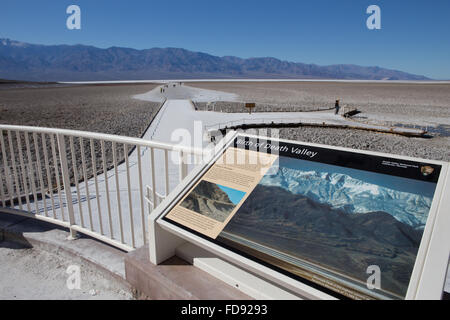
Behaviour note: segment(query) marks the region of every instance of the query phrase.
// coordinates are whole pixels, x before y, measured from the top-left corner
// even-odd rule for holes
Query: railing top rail
[[[253,119],[232,120],[224,122],[221,122],[209,125],[205,125],[205,127],[208,131],[211,128],[217,128],[219,129],[225,126],[237,124],[238,125],[248,124],[271,123],[273,122],[276,123],[304,122],[303,123],[309,122],[318,123],[324,121],[320,119],[291,118],[251,118]]]
[[[18,131],[35,133],[54,134],[61,134],[66,136],[81,137],[89,139],[95,139],[119,143],[136,145],[171,151],[183,152],[189,154],[200,155],[204,154],[204,150],[197,148],[190,147],[154,141],[139,138],[115,135],[100,133],[85,131],[39,127],[8,125],[0,124],[0,130]]]
[[[219,130],[223,128],[230,127],[235,127],[252,124],[254,125],[276,123],[274,124],[293,123],[312,124],[310,125],[326,123],[328,125],[333,125],[350,126],[353,124],[349,121],[344,123],[340,123],[333,119],[329,120],[322,119],[318,118],[317,119],[299,118],[259,118],[245,119],[240,120],[232,120],[213,124],[204,126],[207,131]],[[418,134],[422,134],[427,131],[422,128],[400,128],[393,125],[391,120],[391,123],[385,124],[382,123],[378,124],[365,123],[365,125],[360,125],[359,128],[364,129],[369,129],[376,130],[380,129],[391,130],[395,132],[411,133]],[[358,122],[353,121],[353,123],[358,124]]]

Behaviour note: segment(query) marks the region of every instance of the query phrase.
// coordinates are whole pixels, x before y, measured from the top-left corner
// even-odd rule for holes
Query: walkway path
[[[160,86],[145,94],[136,96],[134,98],[150,101],[166,101],[142,138],[145,139],[204,148],[208,143],[207,139],[203,140],[205,127],[228,122],[240,123],[255,121],[271,121],[275,119],[288,122],[294,119],[323,123],[347,125],[349,121],[331,111],[327,112],[296,112],[286,113],[276,112],[248,114],[240,113],[226,113],[206,111],[196,111],[193,105],[189,99],[194,99],[198,101],[237,100],[237,96],[232,94],[183,86],[167,84],[163,93]],[[129,157],[130,168],[131,194],[130,202],[127,187],[127,169],[125,163],[118,166],[118,187],[116,183],[116,179],[114,170],[107,171],[112,222],[110,226],[108,215],[108,205],[104,173],[98,176],[99,199],[95,199],[95,184],[93,179],[89,180],[88,186],[90,195],[90,200],[84,183],[79,185],[81,196],[81,204],[77,203],[76,188],[72,188],[75,216],[77,223],[81,225],[81,216],[86,227],[91,227],[91,222],[88,215],[89,205],[93,213],[92,228],[98,233],[121,240],[123,234],[124,242],[131,246],[140,247],[143,243],[143,235],[147,222],[145,211],[143,216],[140,209],[140,200],[137,149]],[[156,149],[155,153],[156,191],[161,194],[165,195],[164,152]],[[169,190],[173,189],[179,182],[179,175],[178,154],[170,152],[168,168]],[[150,149],[142,147],[142,178],[144,186],[151,185]],[[44,214],[43,204],[42,200],[31,204],[34,213]],[[58,203],[58,197],[55,197],[56,205],[64,208],[66,220],[67,216],[65,197],[62,204]],[[60,218],[63,213],[60,207],[55,214]],[[121,208],[117,199],[117,189],[119,189]],[[121,225],[119,218],[119,210],[124,218]],[[132,241],[131,233],[135,233],[136,243]],[[47,202],[48,209],[52,208],[49,200]]]
[[[151,138],[160,141],[174,143],[171,139],[171,134],[177,129],[183,128],[188,130],[193,136],[194,132],[194,121],[205,129],[213,131],[217,129],[221,129],[225,127],[238,128],[245,124],[262,125],[271,125],[302,124],[324,126],[335,126],[357,128],[385,132],[390,132],[408,135],[422,135],[423,131],[419,129],[409,128],[393,128],[388,126],[369,124],[353,121],[340,115],[335,115],[334,110],[311,112],[259,112],[251,114],[243,113],[227,113],[208,111],[196,111],[189,100],[200,102],[211,101],[238,101],[239,97],[233,94],[178,85],[169,84],[163,93],[160,90],[160,86],[145,94],[135,96],[135,98],[148,101],[160,101],[164,99],[169,99],[167,104],[161,115],[162,119],[157,120],[158,132],[158,138],[153,133]],[[184,100],[179,99],[184,96]]]

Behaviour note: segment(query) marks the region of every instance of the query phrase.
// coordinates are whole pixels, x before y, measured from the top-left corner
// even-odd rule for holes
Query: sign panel
[[[442,169],[441,165],[357,153],[244,136],[237,136],[231,144],[163,218],[164,220],[294,278],[307,283],[335,296],[362,299],[380,298],[403,299],[406,295],[424,231],[435,196],[436,186]]]

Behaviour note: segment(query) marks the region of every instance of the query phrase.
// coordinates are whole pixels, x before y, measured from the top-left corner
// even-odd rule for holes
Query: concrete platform
[[[82,235],[77,240],[67,240],[69,232],[64,228],[31,218],[2,213],[0,209],[0,246],[8,241],[58,254],[62,252],[71,256],[89,263],[97,269],[104,273],[113,281],[118,281],[132,288],[138,299],[151,299],[168,300],[173,299],[186,300],[197,300],[201,299],[212,300],[252,299],[235,288],[213,277],[207,273],[177,257],[173,257],[161,265],[156,266],[151,264],[148,257],[149,253],[147,247],[143,247],[130,253],[125,252],[89,237]]]
[[[108,274],[115,280],[125,283],[125,275],[124,260],[126,252],[119,250],[99,241],[86,236],[82,235],[76,240],[67,240],[69,233],[67,229],[31,218],[22,217],[4,213],[0,212],[0,247],[3,241],[8,241],[17,242],[23,245],[39,249],[58,254],[61,251],[71,256],[89,263],[104,272]]]
[[[205,272],[191,265],[185,261],[175,256],[169,259],[160,265],[156,266],[149,262],[149,254],[148,247],[146,246],[128,254],[125,260],[126,279],[138,292],[141,298],[150,299],[162,299],[166,300],[170,299],[183,300],[250,300],[251,298],[233,287],[225,283]]]

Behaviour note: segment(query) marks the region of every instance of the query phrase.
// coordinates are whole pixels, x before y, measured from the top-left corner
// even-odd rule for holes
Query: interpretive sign
[[[245,108],[247,108],[248,109],[250,114],[252,113],[252,110],[256,108],[256,104],[254,103],[245,103]]]
[[[162,219],[212,242],[334,296],[361,299],[405,299],[416,266],[421,263],[418,258],[423,240],[431,213],[436,211],[436,188],[441,175],[442,165],[360,153],[248,136],[238,135],[219,157],[211,164]],[[369,284],[370,275],[367,270],[379,270],[379,281]]]

